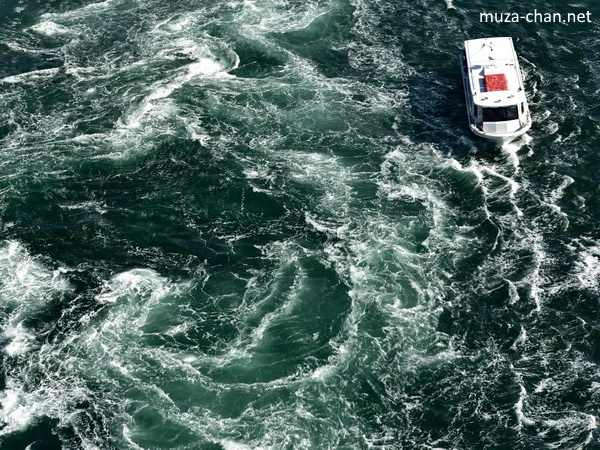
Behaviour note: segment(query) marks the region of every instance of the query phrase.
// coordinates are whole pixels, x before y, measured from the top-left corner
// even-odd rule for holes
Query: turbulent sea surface
[[[0,0],[0,448],[5,449],[595,449],[600,448],[600,9],[596,0],[578,2],[429,0],[105,0]],[[467,126],[459,59],[464,39],[512,35],[524,73],[535,125],[525,138],[501,149],[472,135]],[[480,23],[480,12],[530,12],[591,12],[592,23]]]

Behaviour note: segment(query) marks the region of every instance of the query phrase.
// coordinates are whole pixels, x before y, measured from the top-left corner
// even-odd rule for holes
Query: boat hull
[[[515,132],[508,133],[504,134],[494,133],[486,133],[480,130],[476,127],[474,123],[470,123],[469,125],[472,132],[478,136],[495,142],[501,144],[506,144],[511,142],[515,140],[528,132],[531,127],[531,122],[525,125]]]
[[[463,83],[469,128],[475,135],[495,142],[502,145],[511,142],[525,134],[531,127],[531,119],[528,106],[523,87],[522,77],[511,38],[487,38],[469,41],[465,41],[465,51],[460,58]],[[505,56],[509,55],[510,59],[503,61],[504,65],[497,64],[490,55],[489,61],[485,60],[475,61],[467,56],[467,52],[478,53],[474,50],[475,44],[479,46],[483,41],[482,47],[495,45],[501,46]],[[496,117],[500,112],[505,115],[500,118]],[[508,73],[508,80],[503,72]],[[508,115],[509,109],[512,116]]]

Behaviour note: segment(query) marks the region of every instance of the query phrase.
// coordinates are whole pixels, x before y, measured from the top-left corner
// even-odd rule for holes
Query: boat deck
[[[475,102],[483,106],[496,107],[515,103],[515,95],[519,94],[524,95],[518,64],[509,38],[489,38],[469,41],[465,48],[465,53],[470,64],[467,68],[468,76]]]

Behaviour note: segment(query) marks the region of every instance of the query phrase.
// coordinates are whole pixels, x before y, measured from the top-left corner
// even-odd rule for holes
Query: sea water
[[[600,65],[600,10],[596,2],[490,2],[449,0],[235,0],[218,2],[205,0],[1,0],[0,13],[0,443],[1,449],[333,449],[600,448]],[[464,40],[487,36],[512,36],[520,58],[534,123],[528,136],[502,148],[474,136],[468,129],[459,62]],[[535,9],[544,13],[590,13],[591,23],[484,23],[482,12],[530,13]]]

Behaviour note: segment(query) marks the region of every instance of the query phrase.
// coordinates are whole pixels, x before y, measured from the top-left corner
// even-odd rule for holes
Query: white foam
[[[0,402],[2,405],[0,412],[0,419],[7,426],[0,430],[0,435],[7,435],[11,433],[25,429],[31,424],[36,414],[36,408],[24,401],[24,394],[22,386],[18,385],[12,378],[8,378],[5,389],[0,393]]]
[[[61,208],[69,210],[80,210],[99,213],[100,214],[105,214],[108,210],[107,206],[104,202],[92,201],[84,202],[73,204],[60,205]]]
[[[223,77],[228,75],[224,72],[225,68],[221,63],[209,58],[200,58],[197,62],[193,63],[188,66],[188,80],[198,75],[210,75],[221,74]]]
[[[556,419],[548,419],[542,420],[541,424],[543,427],[555,429],[558,431],[561,436],[568,436],[578,430],[590,431],[586,439],[586,444],[593,442],[593,431],[597,429],[597,418],[592,414],[587,414],[579,412],[575,412]],[[568,440],[563,437],[563,441],[567,444]]]
[[[69,405],[73,405],[82,400],[89,400],[89,392],[76,383],[71,375],[57,377],[57,373],[45,373],[45,377],[41,383],[32,379],[24,381],[11,376],[7,378],[5,388],[0,395],[0,402],[2,406],[0,413],[0,419],[5,425],[0,431],[0,436],[4,436],[27,429],[41,417],[57,418],[64,421],[69,421]],[[85,436],[81,436],[84,442],[83,448],[97,449]],[[43,354],[42,350],[42,357],[54,357],[54,355]],[[28,374],[24,373],[22,377],[26,379]]]
[[[31,348],[31,344],[35,337],[24,327],[22,323],[17,323],[16,325],[8,324],[3,330],[2,337],[11,341],[4,349],[7,354],[12,357],[26,353]]]
[[[46,50],[35,47],[30,47],[26,46],[26,43],[22,42],[6,42],[5,45],[10,49],[16,52],[19,52],[29,54],[39,54],[44,52]]]
[[[167,280],[154,271],[149,269],[132,269],[132,270],[118,274],[109,281],[105,283],[102,293],[96,296],[96,300],[101,303],[115,303],[121,299],[129,300],[133,297],[150,295],[149,296],[156,298],[163,296],[168,290],[168,285]]]
[[[29,254],[23,245],[16,241],[9,241],[0,246],[0,304],[16,308],[15,314],[20,317],[19,312],[25,314],[49,301],[53,294],[61,294],[70,291],[71,287],[60,271],[51,271]]]
[[[36,258],[31,256],[23,245],[16,241],[8,241],[0,246],[0,308],[1,314],[0,326],[2,338],[5,342],[3,350],[9,358],[22,357],[36,348],[35,334],[24,325],[25,321],[34,317],[51,301],[73,290],[61,269],[53,270],[49,269]],[[16,405],[17,391],[9,392],[3,401],[5,419],[18,429],[30,419],[31,415],[23,413],[24,409]]]
[[[515,173],[519,171],[520,161],[517,153],[520,148],[519,144],[514,142],[507,143],[502,146],[502,150],[508,155],[515,169]]]
[[[509,304],[516,304],[520,299],[520,295],[519,297],[517,286],[511,281],[506,279],[504,280],[508,283],[509,293]],[[522,329],[522,334],[524,338],[526,332],[525,329]]]
[[[319,232],[334,235],[342,238],[342,234],[346,231],[348,226],[347,224],[339,226],[336,226],[336,224],[326,224],[318,222],[309,212],[305,212],[305,218],[306,222]]]
[[[230,440],[226,439],[227,440],[220,440],[219,443],[225,450],[251,450],[249,449],[263,450],[266,448],[261,446],[256,447],[254,446],[250,446]]]
[[[46,21],[38,23],[30,28],[33,31],[43,35],[50,36],[66,34],[70,32],[69,28],[51,21]]]
[[[191,15],[187,15],[181,16],[177,15],[169,18],[165,20],[158,22],[155,26],[153,31],[156,32],[171,34],[176,34],[187,29],[195,25],[195,18]]]
[[[68,21],[71,20],[75,22],[80,21],[88,17],[96,17],[98,13],[102,12],[107,10],[115,0],[106,0],[104,1],[90,3],[80,8],[71,9],[60,13],[46,13],[41,16],[42,19],[50,21],[56,19],[64,21]]]
[[[580,252],[578,261],[576,263],[576,271],[575,273],[580,285],[584,289],[596,292],[600,292],[600,246],[596,246],[584,250]]]
[[[535,388],[534,393],[538,394],[543,392],[546,391],[552,391],[556,389],[557,388],[556,383],[551,379],[553,378],[544,378],[537,384]]]
[[[184,125],[186,130],[188,139],[197,141],[203,146],[207,146],[211,139],[210,135],[206,133],[206,132],[198,122],[191,121],[187,118],[182,116],[178,116],[178,117]]]
[[[336,370],[336,366],[329,364],[316,368],[310,376],[313,379],[322,383],[328,382],[332,377]]]
[[[524,405],[528,397],[527,391],[524,386],[520,383],[520,389],[519,398],[515,406],[515,410],[519,424],[519,427],[526,426],[530,426],[535,424],[535,421],[525,415],[524,410]]]
[[[490,166],[483,166],[481,170],[490,174],[506,182],[510,187],[510,199],[514,199],[515,195],[518,191],[520,187],[519,183],[513,179],[500,173],[496,170]],[[518,209],[517,204],[513,204],[517,211]],[[521,215],[523,214],[518,214]]]
[[[282,33],[301,30],[308,27],[318,18],[329,13],[331,9],[324,9],[317,4],[310,2],[299,4],[296,7],[288,9],[278,8],[270,8],[268,4],[251,0],[244,0],[242,10],[239,16],[238,22],[243,24],[244,30],[251,34],[256,36],[261,34],[278,32]]]
[[[239,58],[237,54],[227,49],[233,56],[233,64],[227,65],[209,49],[203,46],[199,46],[187,40],[180,40],[175,42],[176,47],[171,47],[158,54],[167,55],[173,53],[178,46],[180,51],[190,56],[194,62],[189,63],[184,72],[180,71],[168,81],[160,80],[148,88],[149,93],[138,105],[134,107],[122,117],[117,120],[117,124],[121,131],[120,136],[124,138],[123,134],[138,129],[144,129],[143,125],[158,120],[165,120],[178,115],[179,110],[175,102],[169,98],[175,91],[199,77],[218,77],[222,78],[233,77],[226,72],[236,68],[239,64]]]
[[[116,275],[107,281],[103,292],[97,296],[97,300],[106,304],[108,314],[99,321],[88,320],[80,332],[54,343],[44,343],[34,360],[15,369],[7,379],[6,388],[0,395],[0,419],[6,424],[0,431],[0,436],[25,429],[41,417],[57,419],[64,424],[74,424],[77,434],[83,440],[82,447],[88,449],[99,449],[100,438],[77,429],[78,405],[82,400],[98,406],[85,386],[84,375],[92,373],[95,380],[109,379],[111,383],[119,383],[119,377],[115,377],[115,373],[131,382],[139,383],[135,370],[131,370],[131,355],[139,350],[137,338],[141,335],[140,327],[144,325],[149,315],[167,297],[180,295],[190,287],[187,283],[172,283],[152,270],[144,269],[134,269]],[[178,362],[168,351],[160,349],[148,350],[148,357],[153,358],[169,370]],[[151,385],[147,388],[156,391],[155,396],[162,402],[173,402],[158,387]],[[35,368],[44,371],[44,377],[39,380],[35,377],[28,378],[32,363]],[[179,331],[176,326],[166,325],[167,331]],[[111,398],[109,393],[109,402],[116,404],[123,399]],[[20,248],[13,246],[12,254],[19,253]],[[193,371],[187,371],[195,376],[202,375]],[[4,253],[12,253],[3,248]]]
[[[127,425],[123,425],[123,436],[125,440],[130,447],[135,450],[144,450],[143,447],[142,447],[135,443],[131,437],[131,431]]]
[[[53,77],[59,72],[60,68],[51,68],[47,69],[42,69],[10,76],[0,79],[0,82],[13,83],[13,84],[27,82],[38,81],[42,79],[47,79]]]

